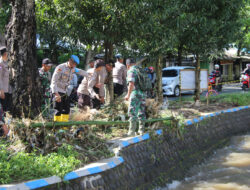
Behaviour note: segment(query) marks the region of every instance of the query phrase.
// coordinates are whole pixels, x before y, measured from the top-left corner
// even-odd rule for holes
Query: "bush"
[[[71,145],[64,145],[58,149],[58,152],[49,154],[45,156],[41,155],[36,155],[35,151],[31,153],[19,152],[15,155],[11,155],[11,152],[7,150],[7,145],[0,145],[0,183],[3,184],[25,180],[29,180],[39,178],[47,177],[55,175],[62,177],[67,173],[74,170],[76,167],[80,165],[80,160],[77,160],[78,154]]]

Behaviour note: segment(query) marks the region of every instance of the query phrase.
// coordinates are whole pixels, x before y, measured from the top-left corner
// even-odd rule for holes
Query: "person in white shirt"
[[[127,69],[125,65],[123,63],[123,59],[121,54],[118,54],[114,57],[116,57],[116,61],[115,66],[113,69],[113,79],[114,89],[114,93],[115,97],[117,97],[123,94],[124,84],[126,84]]]
[[[80,63],[79,57],[75,55],[72,55],[69,60],[68,62],[58,65],[55,69],[55,71],[52,77],[51,85],[50,85],[53,96],[54,102],[54,108],[56,112],[55,111],[54,120],[56,122],[68,122],[69,118],[70,108],[70,101],[69,97],[67,93],[67,89],[73,77],[73,74],[76,73],[77,75],[81,75],[87,78],[88,74],[86,71],[76,68],[76,65]]]

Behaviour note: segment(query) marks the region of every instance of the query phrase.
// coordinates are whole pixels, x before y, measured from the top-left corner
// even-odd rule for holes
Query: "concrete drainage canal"
[[[8,185],[0,186],[0,190],[11,189],[44,189],[81,190],[85,189],[94,190],[110,190],[157,189],[241,189],[250,189],[250,149],[250,122],[250,110],[249,106],[245,106],[214,113],[206,116],[197,118],[187,122],[185,128],[185,132],[181,138],[177,137],[176,133],[171,133],[165,130],[158,130],[153,134],[143,134],[145,135],[125,139],[121,139],[116,142],[116,156],[112,158],[88,165],[75,171],[68,173],[64,178],[66,182],[55,176],[49,178],[30,181],[14,185]],[[248,135],[236,136],[249,133]]]

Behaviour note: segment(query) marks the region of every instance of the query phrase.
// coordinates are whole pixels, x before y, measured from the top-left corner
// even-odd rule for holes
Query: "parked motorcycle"
[[[219,83],[217,86],[216,83],[216,75],[213,73],[209,75],[209,81],[208,86],[212,86],[213,91],[214,90],[221,91],[222,89],[222,84],[220,84],[222,82],[221,79],[217,82]]]
[[[240,79],[241,85],[242,90],[245,91],[248,87],[249,89],[249,78],[250,76],[247,74],[242,74]]]

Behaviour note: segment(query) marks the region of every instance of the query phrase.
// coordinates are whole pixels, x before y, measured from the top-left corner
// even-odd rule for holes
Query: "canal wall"
[[[178,138],[176,133],[171,133],[166,130],[158,130],[153,134],[145,134],[141,136],[117,140],[114,145],[115,157],[91,164],[80,169],[69,173],[64,177],[64,182],[58,177],[54,176],[49,178],[36,180],[10,186],[0,186],[0,190],[11,189],[47,189],[52,190],[56,189],[67,190],[115,190],[122,189],[126,190],[139,189],[152,189],[157,186],[165,185],[173,180],[180,180],[184,178],[187,171],[194,165],[200,163],[212,153],[217,148],[224,146],[227,142],[229,138],[235,135],[250,131],[250,106],[236,108],[222,111],[211,114],[188,121],[185,126],[185,132],[182,138]]]

